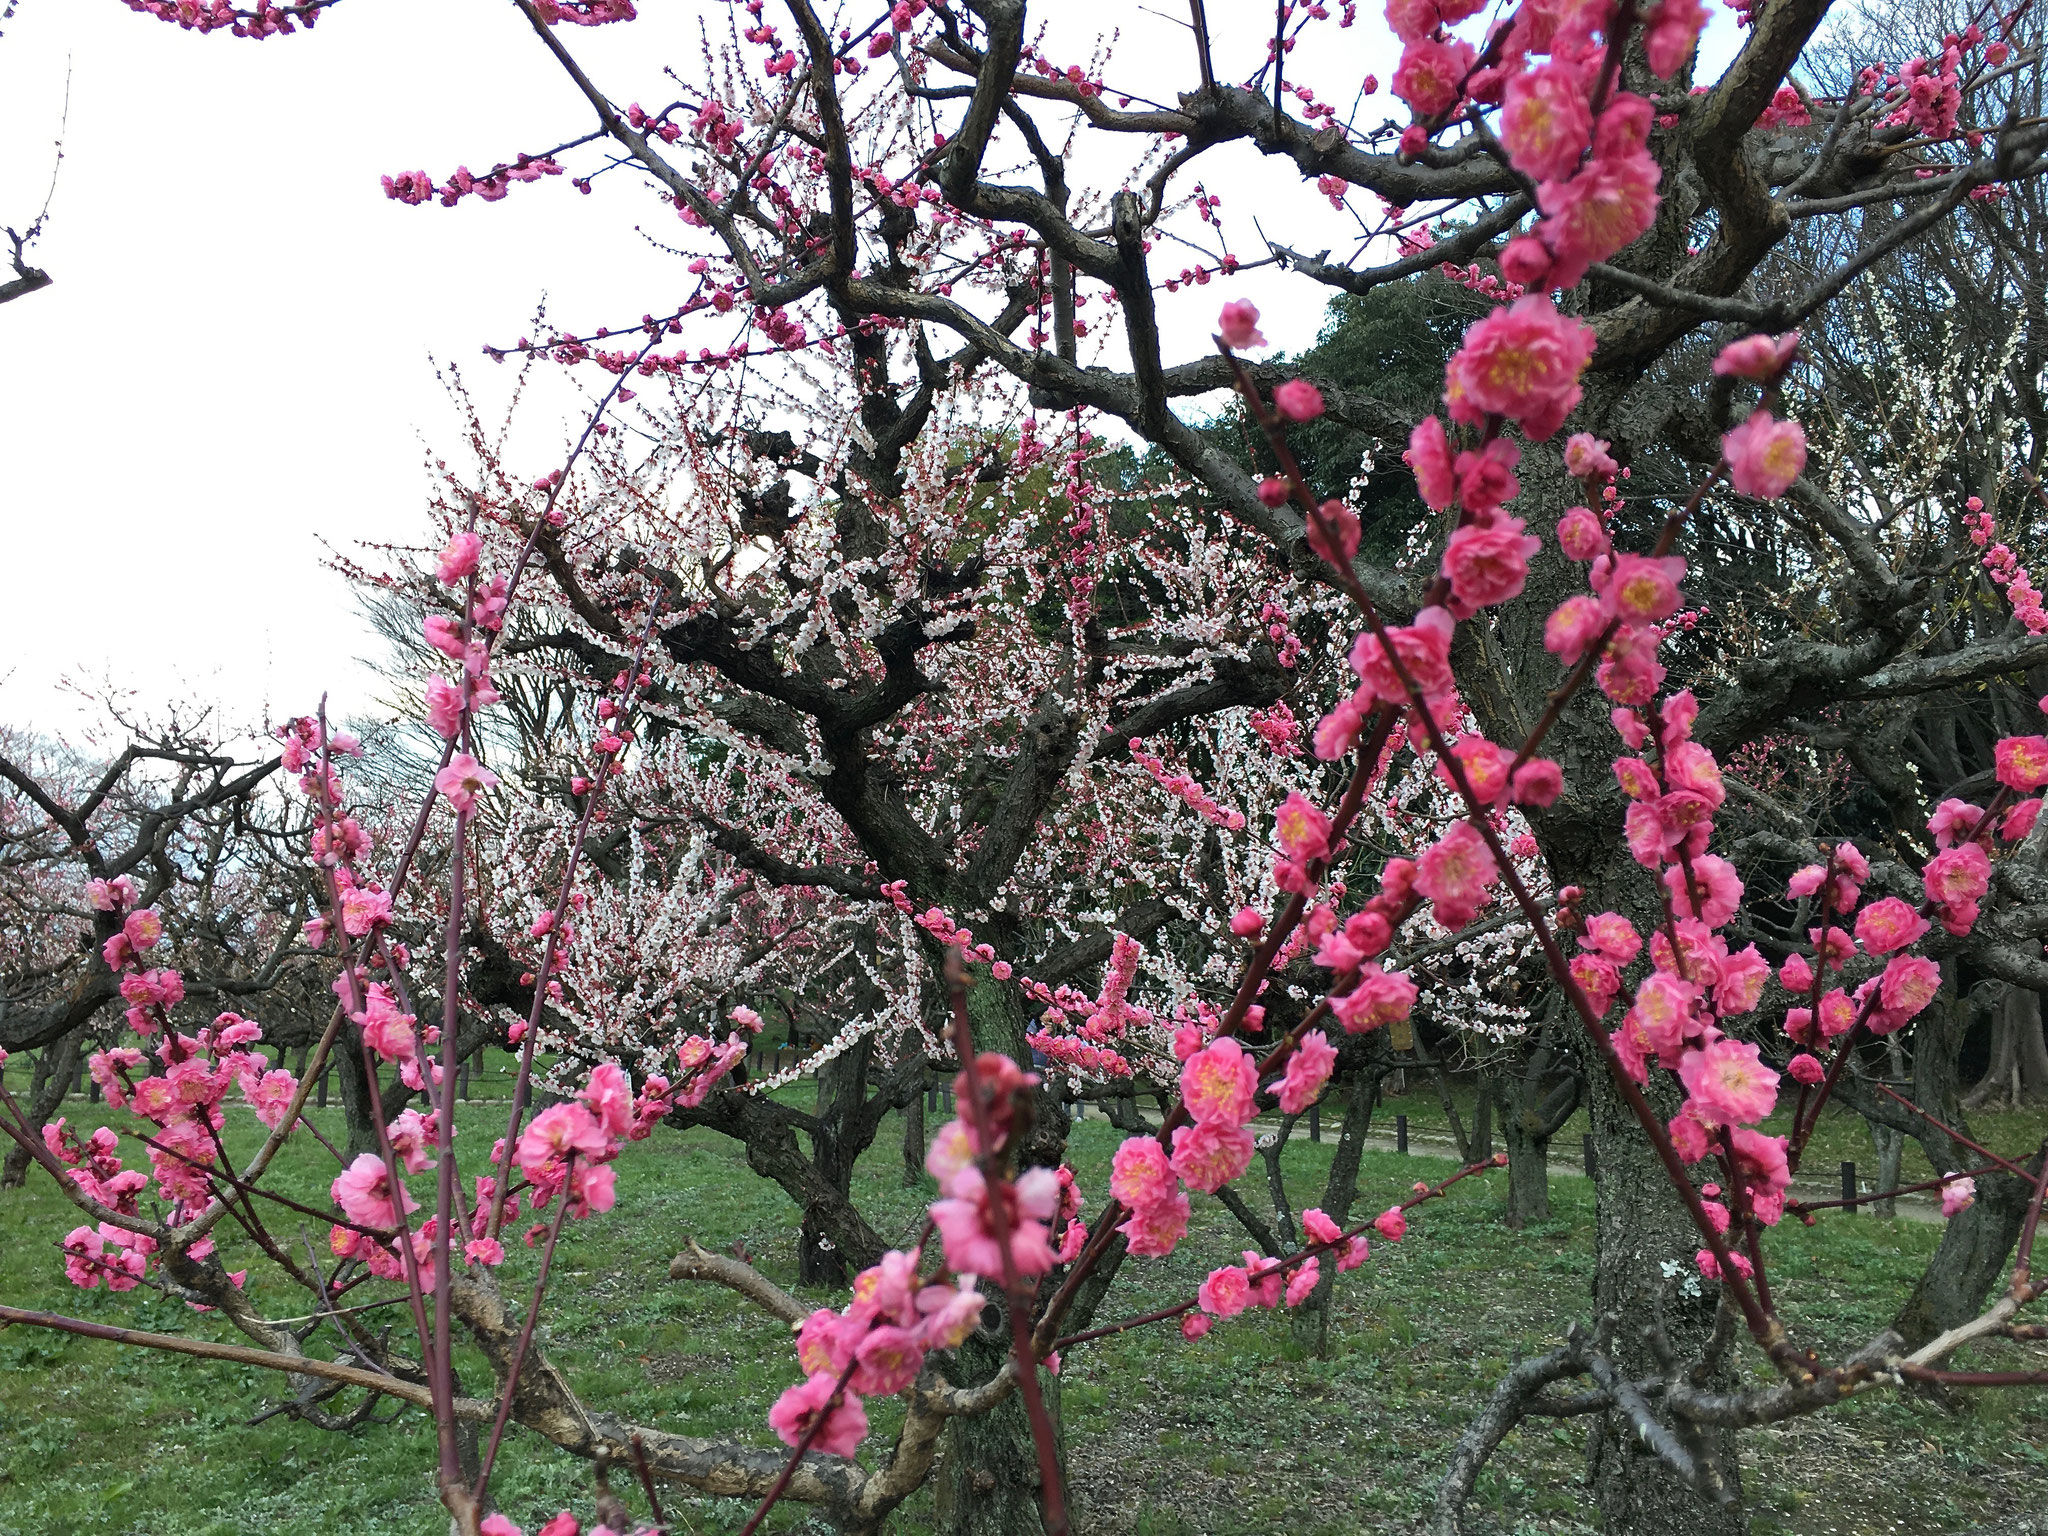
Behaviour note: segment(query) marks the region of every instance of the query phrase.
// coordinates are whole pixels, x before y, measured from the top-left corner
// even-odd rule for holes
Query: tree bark
[[[825,1061],[817,1070],[812,1159],[818,1178],[843,1202],[850,1202],[854,1165],[861,1147],[848,1134],[850,1123],[867,1100],[868,1069],[873,1057],[873,1037],[864,1036],[844,1053]],[[802,1285],[836,1288],[849,1283],[848,1266],[815,1211],[806,1210],[799,1234],[799,1281]]]
[[[925,1111],[926,1098],[930,1090],[930,1081],[928,1072],[920,1081],[915,1092],[903,1111],[902,1159],[904,1163],[902,1181],[904,1188],[916,1188],[926,1176],[925,1161],[928,1142]],[[922,1044],[917,1044],[914,1048],[922,1050]]]
[[[1014,1392],[988,1414],[958,1416],[948,1422],[944,1458],[934,1481],[934,1506],[938,1527],[950,1536],[1038,1536],[1044,1529],[1040,1495],[1040,1478],[1030,1424],[1019,1393]],[[1011,1349],[1008,1317],[999,1301],[990,1303],[980,1329],[961,1346],[945,1369],[956,1386],[987,1381],[1001,1368]],[[1055,1428],[1059,1424],[1057,1379],[1046,1372],[1039,1378]]]
[[[2031,1197],[2030,1186],[2008,1174],[1998,1173],[1978,1177],[1976,1203],[1946,1223],[1941,1241],[1893,1326],[1914,1349],[1942,1333],[1979,1315],[2005,1273]],[[2027,1166],[2038,1175],[2041,1164],[2039,1153]]]
[[[947,1425],[943,1464],[934,1485],[937,1525],[948,1536],[1037,1536],[1043,1530],[1040,1478],[1030,1424],[1019,1393],[1014,1393],[987,1415],[954,1417]],[[977,1051],[1002,1051],[1030,1068],[1023,1003],[1015,987],[985,979],[969,989],[966,1003]],[[1042,1084],[1033,1099],[1033,1125],[1017,1150],[1017,1167],[1057,1166],[1064,1158],[1069,1116],[1063,1097],[1051,1084]],[[949,1369],[956,1384],[979,1383],[993,1376],[1011,1352],[1010,1324],[999,1299],[985,1311],[982,1327],[961,1347]],[[1061,1425],[1057,1377],[1040,1375],[1046,1408],[1057,1435]]]
[[[1607,1072],[1590,1073],[1588,1113],[1596,1152],[1597,1248],[1594,1289],[1596,1310],[1619,1318],[1612,1355],[1616,1372],[1626,1380],[1657,1376],[1660,1368],[1645,1338],[1659,1322],[1680,1359],[1696,1356],[1712,1334],[1720,1286],[1700,1279],[1693,1259],[1700,1238],[1650,1144]],[[1605,1530],[1618,1536],[1663,1536],[1678,1530],[1693,1536],[1742,1536],[1748,1525],[1739,1499],[1725,1507],[1705,1500],[1646,1448],[1626,1416],[1610,1413],[1595,1420],[1588,1440],[1589,1475]],[[1734,1431],[1704,1431],[1703,1446],[1739,1493],[1739,1465]],[[1653,1079],[1653,1105],[1666,1114],[1677,1111],[1676,1095]]]
[[[2039,994],[2010,986],[1993,1016],[1990,1062],[1985,1074],[1963,1102],[1974,1110],[2006,1099],[2015,1111],[2026,1100],[2048,1094],[2048,1046],[2044,1046]]]
[[[1551,1216],[1548,1186],[1547,1159],[1550,1137],[1532,1129],[1528,1117],[1510,1113],[1502,1122],[1509,1160],[1506,1226],[1518,1230],[1532,1223],[1547,1222]]]
[[[1320,1208],[1341,1227],[1347,1223],[1356,1196],[1361,1155],[1379,1092],[1380,1074],[1370,1069],[1358,1071],[1352,1078],[1345,1114]],[[1329,1358],[1329,1324],[1335,1275],[1334,1261],[1319,1264],[1319,1279],[1309,1299],[1295,1311],[1291,1329],[1297,1342],[1320,1358]]]

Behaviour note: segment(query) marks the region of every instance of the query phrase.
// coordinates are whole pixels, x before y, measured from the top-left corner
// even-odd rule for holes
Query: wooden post
[[[1311,1103],[1308,1110],[1309,1130],[1309,1136],[1312,1143],[1321,1143],[1319,1105],[1319,1101]]]
[[[1846,1202],[1853,1202],[1858,1196],[1856,1166],[1853,1161],[1843,1161],[1841,1167],[1842,1199]],[[1856,1207],[1852,1204],[1846,1204],[1843,1211],[1847,1215],[1853,1215]]]
[[[1400,1155],[1407,1155],[1409,1151],[1408,1119],[1405,1114],[1396,1114],[1396,1130],[1397,1150]]]
[[[1595,1146],[1593,1138],[1589,1135],[1583,1138],[1583,1158],[1585,1174],[1589,1179],[1596,1178],[1597,1172]]]

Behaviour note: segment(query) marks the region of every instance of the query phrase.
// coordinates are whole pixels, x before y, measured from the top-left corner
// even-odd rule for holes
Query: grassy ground
[[[1192,1344],[1151,1329],[1069,1351],[1063,1383],[1067,1448],[1082,1531],[1143,1533],[1408,1531],[1428,1504],[1449,1444],[1514,1355],[1544,1349],[1585,1306],[1591,1237],[1590,1186],[1558,1179],[1552,1224],[1516,1235],[1498,1224],[1499,1188],[1473,1180],[1416,1214],[1406,1242],[1375,1245],[1373,1261],[1339,1285],[1331,1360],[1306,1357],[1283,1315],[1247,1314]],[[199,1536],[333,1529],[372,1535],[445,1531],[428,1485],[434,1444],[419,1415],[334,1436],[276,1417],[249,1428],[280,1384],[266,1375],[16,1328],[0,1335],[0,1536],[82,1532]],[[704,1133],[660,1133],[621,1158],[619,1209],[568,1230],[544,1335],[554,1356],[589,1399],[663,1428],[771,1442],[764,1411],[796,1373],[786,1331],[717,1291],[669,1283],[665,1264],[686,1234],[723,1249],[737,1239],[783,1285],[794,1279],[794,1216],[783,1195],[748,1172],[736,1146]],[[1759,1533],[1951,1532],[2035,1505],[2048,1450],[2048,1398],[2014,1391],[1961,1410],[1879,1395],[1822,1418],[1746,1435],[1748,1489]],[[1794,1335],[1828,1352],[1854,1346],[1880,1328],[1940,1235],[1933,1227],[1861,1218],[1775,1232],[1770,1247]],[[0,1196],[0,1299],[143,1328],[225,1338],[223,1326],[149,1293],[80,1292],[64,1282],[55,1245],[74,1219],[41,1179]],[[1475,1524],[1502,1532],[1589,1532],[1579,1430],[1542,1424],[1510,1440],[1481,1483]],[[1201,1197],[1192,1238],[1168,1261],[1132,1261],[1102,1320],[1179,1299],[1245,1241],[1222,1209]],[[514,1432],[495,1484],[504,1507],[527,1524],[567,1503],[588,1510],[588,1467]],[[901,1187],[898,1128],[890,1125],[862,1169],[864,1207],[887,1236],[913,1235],[927,1191]],[[1380,1208],[1413,1182],[1451,1171],[1437,1158],[1367,1155],[1360,1209]],[[1076,1127],[1073,1157],[1093,1206],[1100,1206],[1116,1134],[1096,1118]],[[669,1517],[687,1532],[736,1531],[746,1512],[724,1501],[675,1499]],[[1284,1162],[1297,1205],[1314,1203],[1332,1146],[1294,1142]],[[316,1147],[293,1147],[285,1165],[290,1191],[320,1204],[333,1166]],[[473,1103],[460,1120],[475,1148],[502,1131],[503,1108]],[[249,1283],[261,1306],[297,1313],[302,1303],[258,1271]],[[506,1266],[517,1293],[530,1283],[534,1256],[521,1247]],[[902,1530],[928,1529],[930,1504],[920,1495],[901,1517]],[[1432,1091],[1401,1103],[1419,1122],[1441,1113]],[[873,1404],[878,1436],[893,1427],[892,1404]],[[70,1101],[73,1122],[98,1123],[93,1107]],[[241,1145],[254,1139],[245,1113],[230,1128]],[[339,1107],[324,1112],[323,1129],[340,1132]]]

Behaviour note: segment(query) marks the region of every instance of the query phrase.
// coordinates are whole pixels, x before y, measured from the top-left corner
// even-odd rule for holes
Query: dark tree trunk
[[[952,1536],[1038,1536],[1044,1529],[1041,1501],[1041,1482],[1031,1429],[1020,1394],[1014,1392],[988,1415],[954,1417],[946,1431],[947,1443],[934,1486],[934,1510],[939,1528]],[[962,1345],[947,1368],[956,1386],[982,1382],[992,1377],[1011,1353],[1008,1317],[999,1304],[990,1305],[981,1330]],[[1041,1372],[1040,1381],[1054,1425],[1058,1426],[1058,1379]]]
[[[1693,1258],[1701,1240],[1652,1146],[1604,1069],[1591,1074],[1588,1109],[1596,1155],[1597,1245],[1594,1296],[1596,1311],[1618,1317],[1612,1353],[1615,1370],[1625,1379],[1655,1377],[1660,1368],[1646,1341],[1646,1332],[1658,1321],[1680,1358],[1696,1357],[1711,1336],[1720,1287],[1700,1279]],[[1646,1448],[1625,1415],[1607,1415],[1595,1421],[1589,1437],[1589,1474],[1605,1531],[1633,1536],[1661,1536],[1681,1530],[1692,1536],[1741,1536],[1748,1526],[1739,1500],[1719,1506],[1701,1497]],[[1734,1432],[1706,1432],[1704,1447],[1739,1495],[1739,1465]],[[1665,1090],[1651,1099],[1660,1112],[1676,1112],[1676,1095]]]
[[[27,1108],[32,1129],[39,1131],[57,1112],[77,1075],[85,1030],[81,1027],[46,1047],[39,1053],[31,1083]],[[4,1164],[0,1164],[0,1187],[20,1187],[25,1181],[30,1155],[26,1149],[10,1140]]]
[[[338,1081],[347,1131],[346,1155],[352,1160],[361,1153],[378,1151],[380,1144],[377,1118],[372,1108],[369,1083],[358,1031],[353,1024],[345,1024],[329,1055]],[[395,1116],[396,1110],[387,1099],[384,1105],[387,1121]]]
[[[1020,1394],[1014,1393],[987,1416],[952,1418],[945,1432],[944,1462],[935,1487],[936,1524],[948,1536],[1037,1536],[1042,1531],[1041,1484],[1032,1433]],[[1027,1021],[1015,986],[984,980],[970,988],[966,1002],[977,1051],[1003,1051],[1029,1068],[1031,1051],[1025,1040]],[[1062,1095],[1047,1083],[1034,1095],[1032,1128],[1017,1152],[1018,1167],[1057,1166],[1064,1158],[1069,1115]],[[1011,1350],[1010,1326],[1001,1306],[993,1303],[984,1316],[984,1327],[960,1349],[952,1368],[956,1385],[982,1381],[995,1374]],[[1060,1425],[1057,1379],[1043,1372],[1039,1379],[1055,1434]]]
[[[847,1132],[867,1099],[868,1071],[873,1055],[873,1036],[864,1036],[845,1052],[826,1061],[817,1069],[812,1161],[819,1182],[842,1202],[849,1201],[855,1161],[862,1146]],[[845,1256],[837,1250],[818,1214],[807,1209],[799,1235],[799,1281],[802,1285],[835,1288],[846,1285],[850,1279]]]
[[[929,1138],[926,1129],[925,1105],[929,1089],[929,1074],[920,1074],[916,1089],[903,1111],[902,1159],[904,1163],[902,1181],[905,1188],[916,1188],[926,1176],[925,1160]],[[922,1051],[921,1042],[905,1046]]]
[[[1969,1321],[1982,1313],[1994,1288],[2003,1280],[2032,1194],[2025,1182],[2003,1173],[1978,1176],[1976,1203],[1947,1223],[1940,1243],[1893,1326],[1914,1350],[1948,1329]],[[2028,1166],[2037,1175],[2041,1165],[2038,1153]]]
[[[1976,1203],[1946,1224],[1942,1240],[1893,1325],[1913,1348],[1978,1315],[2002,1275],[2017,1238],[2031,1190],[2024,1182],[2005,1173],[1978,1176]],[[1947,988],[1916,1022],[1913,1061],[1913,1100],[1965,1135],[1971,1135],[1959,1089],[1959,1058],[1972,1013],[1968,1001]],[[1975,1155],[1923,1118],[1915,1116],[1913,1132],[1934,1168],[1946,1173],[1974,1165]],[[1943,968],[1953,983],[1952,961]]]
[[[1360,1160],[1378,1095],[1380,1074],[1370,1069],[1358,1071],[1351,1080],[1347,1105],[1320,1208],[1341,1227],[1346,1224],[1356,1197]],[[1295,1339],[1319,1358],[1329,1357],[1329,1322],[1336,1265],[1327,1259],[1321,1264],[1318,1282],[1309,1299],[1295,1311],[1292,1327]]]
[[[1508,1195],[1505,1222],[1512,1230],[1550,1219],[1547,1158],[1550,1141],[1578,1107],[1580,1088],[1577,1072],[1570,1072],[1561,1082],[1548,1082],[1561,1064],[1556,1042],[1564,1027],[1561,1006],[1553,1004],[1532,1049],[1508,1071],[1487,1076],[1486,1086],[1502,1102],[1502,1126],[1509,1159]]]
[[[1494,1121],[1495,1085],[1490,1078],[1483,1076],[1479,1079],[1475,1100],[1469,1157],[1471,1161],[1480,1162],[1491,1159],[1494,1154]]]
[[[1519,1229],[1531,1223],[1546,1222],[1550,1219],[1547,1160],[1550,1137],[1531,1130],[1525,1117],[1510,1114],[1504,1118],[1503,1127],[1509,1160],[1506,1223],[1511,1229]]]
[[[2044,1045],[2039,994],[2011,986],[1993,1015],[1990,1063],[1985,1074],[1964,1101],[1970,1108],[1981,1108],[1994,1103],[2007,1102],[2016,1110],[2026,1101],[2048,1094],[2048,1045]]]

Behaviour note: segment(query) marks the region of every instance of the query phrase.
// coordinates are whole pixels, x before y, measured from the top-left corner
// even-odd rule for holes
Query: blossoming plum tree
[[[900,4],[863,18],[748,4],[709,80],[650,113],[591,79],[560,29],[633,22],[629,0],[511,0],[596,115],[596,130],[474,174],[389,176],[392,200],[414,206],[632,170],[679,219],[689,281],[665,315],[501,348],[596,374],[594,412],[565,464],[536,485],[487,483],[448,509],[422,634],[447,665],[423,693],[441,757],[409,833],[374,842],[339,770],[351,744],[312,715],[285,727],[285,763],[309,805],[337,1003],[317,1049],[359,1056],[373,1096],[393,1069],[432,1112],[375,1116],[377,1148],[336,1158],[328,1274],[266,1237],[263,1181],[308,1092],[252,1053],[259,1026],[228,1013],[188,1035],[145,968],[156,916],[113,893],[101,964],[137,986],[140,1040],[95,1058],[110,1100],[144,1123],[150,1173],[124,1167],[118,1135],[37,1125],[7,1099],[5,1127],[90,1217],[65,1243],[77,1283],[155,1284],[215,1309],[256,1347],[111,1332],[426,1408],[438,1432],[438,1487],[457,1528],[504,1536],[490,1475],[508,1424],[641,1474],[657,1523],[659,1478],[753,1498],[812,1502],[847,1530],[875,1529],[927,1476],[949,1423],[962,1529],[1069,1528],[1045,1372],[1102,1332],[1171,1321],[1195,1336],[1252,1307],[1299,1305],[1456,1178],[1352,1226],[1307,1210],[1300,1247],[1221,1266],[1180,1306],[1089,1328],[1119,1265],[1177,1247],[1192,1204],[1245,1174],[1262,1100],[1290,1113],[1325,1088],[1346,1043],[1410,1016],[1420,989],[1400,957],[1420,914],[1456,935],[1496,908],[1523,924],[1583,1042],[1602,1186],[1594,1319],[1506,1377],[1450,1455],[1436,1523],[1453,1532],[1488,1455],[1565,1380],[1587,1380],[1597,1494],[1611,1528],[1735,1530],[1742,1519],[1734,1433],[1911,1381],[1986,1388],[2048,1381],[2041,1369],[1958,1369],[1949,1357],[1996,1335],[2019,1341],[2047,1168],[1945,1135],[1982,1162],[1943,1166],[1944,1205],[1966,1210],[1963,1179],[2008,1176],[2027,1196],[2004,1294],[1914,1346],[1890,1332],[1836,1361],[1797,1340],[1778,1305],[1769,1248],[1821,1111],[1863,1075],[1862,1053],[1929,1013],[1954,955],[2031,980],[2048,909],[2038,898],[2048,747],[2037,712],[1998,730],[1973,797],[1938,806],[1888,862],[1845,837],[1752,853],[1731,842],[1729,753],[1790,715],[2014,678],[2048,658],[2012,551],[1992,556],[2015,619],[1952,645],[1922,549],[1887,538],[1882,510],[1810,477],[1798,327],[1911,242],[2044,169],[2048,129],[2019,110],[2039,58],[2021,19],[1986,15],[1893,71],[1874,61],[1830,99],[1790,83],[1827,5],[1763,0],[1728,71],[1694,91],[1695,0],[1526,2],[1482,33],[1466,0],[1389,4],[1407,124],[1346,121],[1301,76],[1311,50],[1338,72],[1355,7],[1283,6],[1273,48],[1226,84],[1194,4],[1191,89],[1171,107],[1133,104],[1015,0]],[[807,1310],[741,1261],[688,1250],[672,1273],[723,1284],[797,1328],[791,1385],[769,1418],[790,1452],[688,1440],[584,1404],[534,1334],[561,1225],[611,1210],[620,1143],[702,1109],[789,1134],[735,1076],[756,1010],[644,967],[671,889],[739,891],[733,869],[823,903],[869,988],[850,1046],[890,1034],[956,1062],[961,1113],[930,1140],[939,1198],[913,1247],[864,1255],[845,1307]],[[1171,362],[1158,291],[1227,281],[1241,265],[1190,166],[1224,152],[1284,157],[1399,253],[1376,266],[1270,252],[1305,281],[1356,294],[1446,269],[1490,304],[1449,358],[1438,409],[1404,413],[1353,387],[1258,363],[1258,314],[1234,296],[1218,314],[1214,353]],[[521,966],[520,1083],[505,1136],[459,1180],[453,1100],[474,882],[496,880],[473,835],[499,784],[479,734],[518,665],[574,680],[581,745],[543,820],[566,828],[546,881],[490,890],[494,942]],[[1733,665],[1702,667],[1683,637],[1721,557],[1697,532],[1706,509],[1765,501],[1821,548],[1838,635],[1732,629]],[[1435,557],[1412,575],[1370,560],[1351,499],[1303,477],[1289,433],[1330,416],[1404,447]],[[1171,1082],[1163,1123],[1125,1142],[1100,1208],[1061,1170],[1058,1101],[1028,1064],[1026,1029],[1053,1072]],[[1405,749],[1456,798],[1410,852],[1359,860],[1365,806]],[[229,1214],[317,1310],[303,1334],[260,1317],[209,1236]],[[432,976],[398,929],[429,827],[449,847]],[[271,37],[323,10],[129,3],[169,21]],[[1047,126],[1133,149],[1123,186],[1078,194]],[[567,1101],[526,1116],[542,1025],[590,1061]],[[1104,484],[1103,422],[1149,444],[1177,484]],[[410,1337],[382,1343],[334,1299],[370,1285],[402,1286]],[[523,1310],[495,1282],[507,1223],[529,1215],[542,1260]],[[1256,432],[1250,469],[1187,411],[1228,388]],[[273,1130],[239,1172],[220,1146],[221,1103],[238,1091]],[[896,1445],[872,1471],[855,1460],[872,1395],[906,1398]],[[1818,269],[1775,259],[1794,229],[1826,219],[1836,243]],[[490,1397],[467,1395],[454,1372],[457,1326],[490,1361]],[[1767,955],[1736,920],[1780,902],[1796,912]],[[1138,918],[1188,924],[1195,948],[1140,947]],[[735,930],[786,941],[787,909],[763,900]],[[1732,1365],[1743,1336],[1779,1379],[1761,1387]],[[577,876],[597,854],[624,860],[595,899]],[[4,1307],[0,1320],[106,1333],[99,1325]],[[1168,237],[1202,253],[1178,275],[1154,262]],[[307,1350],[322,1325],[346,1339],[349,1364]],[[591,927],[633,939],[627,955],[593,952]],[[1789,1097],[1789,1135],[1759,1127]],[[1092,996],[1067,980],[1108,962]]]

